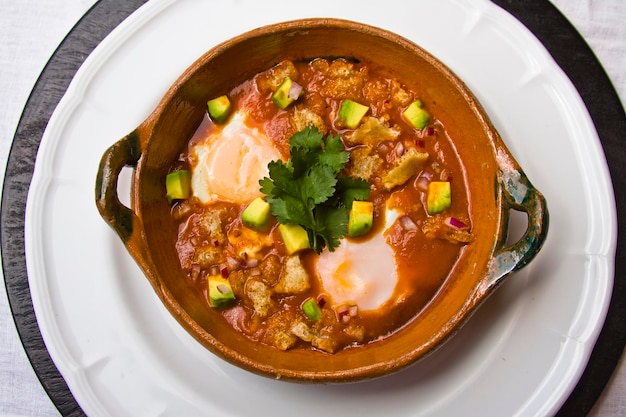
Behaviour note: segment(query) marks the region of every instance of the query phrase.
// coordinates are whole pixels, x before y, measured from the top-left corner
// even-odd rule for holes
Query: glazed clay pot
[[[156,293],[177,321],[207,349],[233,364],[265,376],[305,382],[346,382],[378,377],[398,370],[421,359],[453,335],[479,305],[512,272],[521,268],[533,259],[545,240],[548,226],[548,213],[545,199],[532,185],[506,147],[481,106],[462,81],[440,62],[410,41],[383,30],[347,21],[330,19],[310,19],[283,23],[254,30],[217,46],[198,59],[171,87],[152,114],[136,129],[109,148],[103,156],[97,177],[96,200],[102,217],[117,233],[150,282]],[[174,244],[177,232],[165,194],[165,176],[205,115],[207,100],[226,93],[241,82],[285,59],[297,60],[333,56],[348,57],[384,65],[389,74],[416,91],[427,89],[433,103],[430,108],[452,136],[465,138],[454,143],[466,172],[474,240],[464,248],[448,279],[421,313],[396,333],[382,341],[332,354],[298,349],[285,352],[250,341],[219,317],[219,313],[207,307],[204,297],[189,281],[181,270]],[[123,166],[134,166],[130,209],[121,204],[117,195],[117,178]],[[513,209],[527,214],[528,228],[515,244],[507,245],[508,218]]]

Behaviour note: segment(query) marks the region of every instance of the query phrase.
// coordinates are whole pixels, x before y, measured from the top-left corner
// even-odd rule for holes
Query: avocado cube
[[[414,127],[417,129],[422,129],[427,126],[429,122],[430,116],[428,112],[422,108],[423,104],[422,104],[421,100],[416,100],[408,106],[406,110],[403,113],[404,118]]]
[[[292,87],[293,83],[292,79],[290,77],[286,77],[273,94],[271,98],[274,103],[278,108],[282,109],[286,109],[290,104],[296,100],[294,97],[290,97],[289,93]]]
[[[191,193],[191,172],[188,170],[179,170],[168,173],[166,177],[166,197],[170,203],[174,200],[185,199],[189,197]]]
[[[211,275],[208,279],[208,286],[209,306],[216,308],[225,307],[231,304],[235,301],[235,294],[228,280],[218,275]]]
[[[303,303],[301,308],[309,320],[316,321],[322,318],[322,312],[316,300],[312,298],[309,298]]]
[[[351,209],[349,213],[348,230],[348,237],[356,237],[361,236],[369,232],[373,224],[373,203],[368,201],[354,201]]]
[[[342,100],[338,114],[338,121],[340,125],[351,129],[355,129],[369,110],[369,107],[349,99]]]
[[[280,224],[278,228],[286,248],[289,255],[299,251],[310,248],[309,238],[306,230],[298,224]]]
[[[231,105],[230,101],[226,95],[222,95],[207,102],[208,112],[210,116],[216,123],[221,124],[225,122],[230,114],[231,110]]]
[[[245,226],[256,231],[264,232],[268,231],[271,225],[271,220],[272,220],[270,204],[261,197],[256,197],[245,209],[242,214],[242,221]]]
[[[427,201],[427,210],[430,215],[439,213],[445,210],[451,206],[451,189],[450,182],[438,181],[433,181],[429,183]]]

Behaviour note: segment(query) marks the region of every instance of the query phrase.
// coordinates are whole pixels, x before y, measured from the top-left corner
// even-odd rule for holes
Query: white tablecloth
[[[64,37],[85,12],[94,4],[95,0],[0,0],[0,167],[5,166],[14,133],[27,98],[45,64]],[[27,359],[17,334],[8,304],[6,293],[3,285],[0,291],[0,417],[59,416],[58,412],[41,386]],[[553,0],[589,43],[608,73],[622,100],[626,104],[626,2],[622,0]],[[590,416],[595,417],[626,416],[626,363],[623,359]],[[4,168],[0,172],[0,184],[4,177]]]

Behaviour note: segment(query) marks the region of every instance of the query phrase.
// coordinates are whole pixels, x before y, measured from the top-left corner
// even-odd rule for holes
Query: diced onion
[[[327,303],[326,298],[324,295],[325,294],[320,294],[317,298],[317,302],[319,306],[319,307],[323,308],[326,304]]]
[[[465,223],[458,219],[454,217],[447,217],[444,222],[449,226],[456,229],[464,229],[468,227]]]
[[[302,92],[303,88],[302,86],[295,82],[292,82],[291,86],[288,92],[288,98],[292,99],[293,100],[297,100],[300,96]]]
[[[402,142],[398,143],[395,149],[396,155],[399,157],[403,155],[405,151],[405,147],[404,146]]]
[[[239,261],[233,257],[227,257],[226,260],[227,265],[230,270],[236,270],[239,265]]]
[[[223,284],[218,284],[217,287],[216,287],[219,292],[224,295],[232,293],[231,292],[231,290],[227,285]]]
[[[423,171],[418,178],[415,183],[416,188],[421,191],[426,192],[428,189],[429,183],[431,182],[433,175],[431,172],[427,171]]]
[[[399,221],[404,230],[411,231],[417,230],[417,224],[408,216],[405,215],[401,217],[400,216]]]
[[[199,264],[193,264],[191,270],[191,277],[194,281],[198,279],[200,275],[201,271],[201,268]]]

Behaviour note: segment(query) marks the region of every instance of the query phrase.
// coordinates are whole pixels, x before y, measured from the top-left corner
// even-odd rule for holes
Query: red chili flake
[[[433,136],[435,133],[435,129],[432,127],[428,127],[426,133],[428,134],[426,135]]]
[[[417,146],[421,148],[425,148],[425,141],[423,140],[417,140],[416,143]]]
[[[223,278],[228,278],[229,276],[229,272],[227,268],[228,267],[222,267],[220,272]]]

